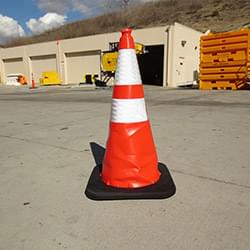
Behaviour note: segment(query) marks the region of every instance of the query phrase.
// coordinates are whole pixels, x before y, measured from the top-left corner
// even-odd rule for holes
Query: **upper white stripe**
[[[119,51],[117,65],[115,76],[115,84],[118,85],[127,85],[132,84],[130,85],[139,84],[142,82],[141,79],[139,68],[136,55],[135,49],[121,49]]]
[[[136,99],[112,99],[111,122],[123,123],[130,123],[148,121],[147,116],[144,98],[138,98]]]

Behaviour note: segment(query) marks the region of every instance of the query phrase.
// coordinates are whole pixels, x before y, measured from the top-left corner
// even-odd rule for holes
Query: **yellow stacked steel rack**
[[[250,29],[244,29],[244,30],[214,34],[210,33],[209,35],[201,37],[200,46],[200,89],[242,89],[246,87],[249,76],[250,70]]]
[[[250,31],[249,29],[249,33],[248,48],[248,60],[247,64],[248,76],[248,81],[250,81]]]

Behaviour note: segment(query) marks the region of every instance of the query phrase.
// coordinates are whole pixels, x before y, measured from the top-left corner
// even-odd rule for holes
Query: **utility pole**
[[[122,0],[124,7],[127,8],[129,4],[130,0]]]

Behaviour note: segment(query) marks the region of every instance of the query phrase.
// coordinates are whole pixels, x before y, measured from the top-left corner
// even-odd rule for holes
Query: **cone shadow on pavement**
[[[94,142],[90,142],[90,146],[96,165],[98,165],[102,164],[104,157],[105,152],[105,148],[98,144]]]

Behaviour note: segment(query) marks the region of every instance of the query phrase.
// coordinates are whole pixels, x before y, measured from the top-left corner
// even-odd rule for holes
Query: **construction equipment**
[[[61,80],[59,74],[55,71],[47,71],[42,73],[42,77],[38,80],[40,81],[40,85],[44,86],[51,85],[59,85],[61,84]]]
[[[243,30],[220,33],[214,34],[210,33],[206,36],[201,36],[200,47],[200,89],[230,89],[234,90],[241,89],[245,89],[249,87],[250,75],[250,29],[243,29]]]
[[[104,51],[102,54],[101,62],[102,66],[101,75],[101,81],[98,81],[107,84],[110,80],[110,79],[114,78],[116,69],[118,54],[118,47],[119,43],[117,42],[113,42],[115,43],[109,43],[109,51]],[[144,45],[140,43],[135,43],[135,45],[136,55],[139,56],[144,54],[147,52]]]
[[[80,82],[79,85],[91,85],[95,83],[98,77],[98,74],[88,74],[84,75],[84,77],[83,82]]]

